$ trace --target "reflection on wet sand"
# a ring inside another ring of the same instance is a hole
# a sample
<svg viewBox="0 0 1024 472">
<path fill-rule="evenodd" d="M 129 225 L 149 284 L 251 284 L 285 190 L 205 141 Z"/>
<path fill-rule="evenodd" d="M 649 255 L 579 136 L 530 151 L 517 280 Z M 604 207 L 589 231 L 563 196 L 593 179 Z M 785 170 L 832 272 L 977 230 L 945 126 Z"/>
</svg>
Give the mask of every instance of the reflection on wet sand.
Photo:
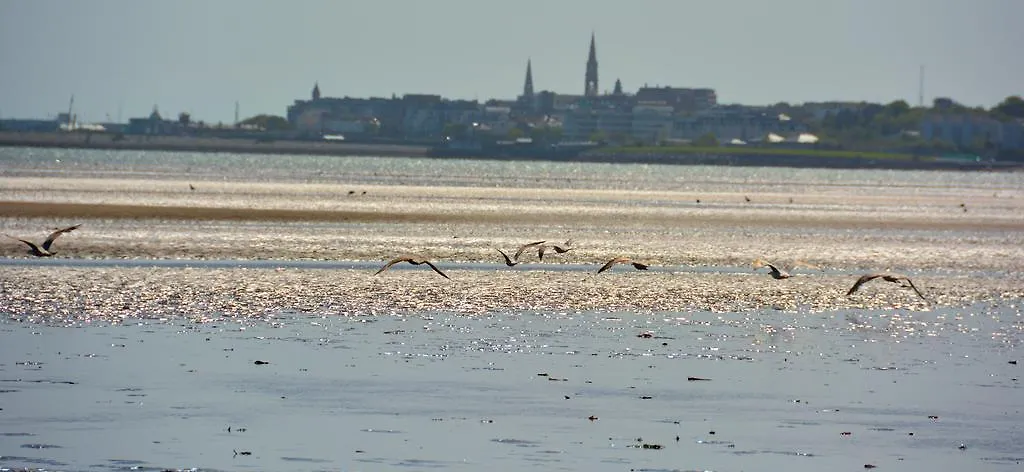
<svg viewBox="0 0 1024 472">
<path fill-rule="evenodd" d="M 17 241 L 0 248 L 0 466 L 58 470 L 310 470 L 529 469 L 669 471 L 682 467 L 704 470 L 840 470 L 904 465 L 915 470 L 1007 470 L 1020 464 L 1022 398 L 1016 354 L 1024 344 L 1021 302 L 1024 297 L 1024 183 L 1018 175 L 558 164 L 256 156 L 72 152 L 55 156 L 0 149 L 0 233 L 23 234 L 83 221 L 54 258 L 28 258 Z M 570 240 L 571 250 L 544 261 L 495 260 L 494 248 L 521 248 L 524 241 Z M 821 269 L 776 280 L 751 271 L 749 263 L 764 254 L 777 261 L 805 261 Z M 397 253 L 427 254 L 451 281 L 399 263 L 385 277 L 372 275 Z M 848 297 L 849 286 L 863 273 L 906 273 L 929 301 L 891 284 L 864 284 Z M 644 274 L 596 274 L 595 269 L 620 254 L 643 254 Z"/>
</svg>

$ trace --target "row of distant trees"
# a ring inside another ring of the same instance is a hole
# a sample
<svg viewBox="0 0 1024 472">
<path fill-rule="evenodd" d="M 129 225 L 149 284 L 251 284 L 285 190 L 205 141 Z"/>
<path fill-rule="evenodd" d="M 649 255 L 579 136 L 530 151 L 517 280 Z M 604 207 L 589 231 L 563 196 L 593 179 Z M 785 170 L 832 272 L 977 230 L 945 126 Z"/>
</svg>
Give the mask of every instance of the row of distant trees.
<svg viewBox="0 0 1024 472">
<path fill-rule="evenodd" d="M 912 107 L 903 99 L 884 104 L 868 103 L 856 110 L 843 110 L 835 114 L 829 114 L 819 121 L 809 117 L 801 107 L 791 107 L 785 104 L 776 105 L 780 112 L 785 112 L 795 119 L 807 123 L 810 131 L 821 139 L 820 143 L 837 147 L 858 148 L 928 147 L 953 148 L 951 143 L 924 143 L 919 136 L 906 132 L 919 130 L 921 122 L 931 114 L 964 114 L 984 116 L 1003 121 L 1024 119 L 1024 100 L 1019 96 L 1010 96 L 991 109 L 967 107 L 947 99 L 936 99 L 930 107 Z M 982 136 L 975 142 L 963 151 L 982 151 L 991 146 Z"/>
<path fill-rule="evenodd" d="M 255 127 L 261 129 L 271 131 L 280 131 L 292 129 L 291 125 L 284 117 L 266 114 L 261 114 L 246 119 L 239 122 L 238 125 Z M 201 121 L 193 123 L 191 116 L 188 112 L 183 112 L 178 115 L 178 123 L 185 127 L 195 126 L 201 128 L 206 127 L 205 123 Z"/>
</svg>

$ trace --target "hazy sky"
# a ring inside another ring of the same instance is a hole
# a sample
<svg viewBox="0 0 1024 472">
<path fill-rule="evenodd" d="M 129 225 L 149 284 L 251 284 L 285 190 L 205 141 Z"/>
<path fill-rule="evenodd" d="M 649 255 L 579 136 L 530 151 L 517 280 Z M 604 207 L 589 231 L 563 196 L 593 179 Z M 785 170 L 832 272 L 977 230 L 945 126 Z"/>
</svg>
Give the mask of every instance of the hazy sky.
<svg viewBox="0 0 1024 472">
<path fill-rule="evenodd" d="M 163 0 L 0 0 L 0 115 L 4 117 L 48 117 L 66 109 L 72 93 L 80 120 L 97 121 L 147 115 L 155 103 L 166 117 L 188 110 L 196 120 L 232 122 L 237 99 L 243 118 L 259 113 L 282 114 L 295 98 L 307 98 L 316 80 L 325 96 L 385 96 L 408 93 L 435 93 L 452 98 L 513 98 L 521 92 L 527 58 L 532 59 L 536 90 L 582 94 L 587 50 L 592 30 L 596 35 L 601 90 L 610 90 L 618 77 L 629 92 L 645 84 L 714 88 L 723 103 L 765 104 L 781 101 L 868 100 L 917 102 L 919 65 L 925 65 L 925 100 L 946 95 L 969 105 L 992 106 L 1008 95 L 1024 94 L 1024 27 L 1024 0 L 665 0 L 519 0 L 502 2 L 481 0 Z"/>
</svg>

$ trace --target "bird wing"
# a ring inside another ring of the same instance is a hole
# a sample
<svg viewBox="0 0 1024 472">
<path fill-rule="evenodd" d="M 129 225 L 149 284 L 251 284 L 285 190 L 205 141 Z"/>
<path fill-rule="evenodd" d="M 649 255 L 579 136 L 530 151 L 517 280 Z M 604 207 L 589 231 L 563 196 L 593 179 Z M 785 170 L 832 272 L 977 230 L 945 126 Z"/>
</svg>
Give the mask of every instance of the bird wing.
<svg viewBox="0 0 1024 472">
<path fill-rule="evenodd" d="M 519 262 L 513 262 L 513 260 L 505 253 L 500 249 L 495 249 L 503 256 L 506 265 L 511 267 L 518 263 Z"/>
<path fill-rule="evenodd" d="M 43 241 L 42 248 L 48 251 L 53 242 L 63 233 L 71 232 L 81 226 L 80 224 L 72 226 L 57 230 L 50 234 L 44 242 Z"/>
<path fill-rule="evenodd" d="M 21 242 L 27 245 L 33 250 L 36 252 L 41 252 L 36 244 L 30 241 L 18 238 L 8 235 L 4 235 L 10 238 Z"/>
<path fill-rule="evenodd" d="M 607 270 L 617 263 L 626 262 L 629 260 L 624 258 L 618 257 L 612 259 L 605 263 L 602 267 L 598 269 L 597 274 Z"/>
<path fill-rule="evenodd" d="M 637 270 L 648 270 L 648 265 L 636 262 L 632 262 L 633 267 Z"/>
<path fill-rule="evenodd" d="M 451 280 L 448 276 L 432 263 L 429 261 L 425 260 L 422 262 L 426 264 L 437 273 L 445 278 Z"/>
<path fill-rule="evenodd" d="M 790 274 L 786 270 L 780 269 L 774 265 L 770 263 L 765 264 L 770 268 L 772 273 L 776 274 L 777 277 L 781 277 L 786 278 L 790 277 Z"/>
<path fill-rule="evenodd" d="M 867 274 L 861 276 L 849 290 L 846 295 L 848 296 L 854 293 L 858 290 L 860 286 L 869 281 L 882 276 L 885 274 Z"/>
<path fill-rule="evenodd" d="M 903 280 L 907 281 L 910 286 L 921 299 L 927 300 L 927 299 L 917 288 L 909 278 L 910 277 L 903 277 Z"/>
<path fill-rule="evenodd" d="M 514 257 L 515 260 L 518 260 L 525 250 L 531 247 L 539 245 L 544 243 L 547 241 L 539 241 L 525 244 L 518 249 L 515 254 Z"/>
<path fill-rule="evenodd" d="M 570 251 L 573 247 L 574 242 L 571 238 L 561 245 L 557 244 L 550 245 L 556 251 L 554 252 L 561 254 Z"/>
<path fill-rule="evenodd" d="M 388 269 L 392 266 L 400 262 L 408 262 L 412 260 L 408 257 L 398 257 L 386 263 L 383 267 L 372 275 L 377 275 L 384 271 Z"/>
</svg>

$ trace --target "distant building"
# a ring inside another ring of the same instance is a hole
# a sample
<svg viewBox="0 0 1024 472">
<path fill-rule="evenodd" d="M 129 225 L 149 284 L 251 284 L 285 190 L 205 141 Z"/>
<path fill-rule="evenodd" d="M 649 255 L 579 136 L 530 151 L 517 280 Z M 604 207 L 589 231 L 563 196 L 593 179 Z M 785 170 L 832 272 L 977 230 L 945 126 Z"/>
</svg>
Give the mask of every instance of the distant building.
<svg viewBox="0 0 1024 472">
<path fill-rule="evenodd" d="M 130 118 L 127 126 L 124 131 L 129 134 L 148 135 L 161 135 L 174 134 L 178 129 L 180 125 L 177 121 L 166 120 L 162 118 L 156 106 L 154 106 L 153 110 L 149 116 L 144 118 Z"/>
<path fill-rule="evenodd" d="M 598 81 L 598 63 L 596 55 L 596 46 L 594 33 L 592 33 L 588 57 L 586 65 L 585 81 L 584 96 L 589 97 L 595 97 L 599 94 Z"/>
<path fill-rule="evenodd" d="M 631 137 L 635 140 L 648 144 L 656 144 L 669 138 L 673 128 L 673 107 L 660 102 L 656 103 L 639 103 L 632 108 L 632 118 Z"/>
<path fill-rule="evenodd" d="M 537 109 L 536 97 L 534 91 L 534 87 L 532 69 L 532 61 L 528 60 L 522 95 L 518 99 L 518 107 L 531 112 Z"/>
<path fill-rule="evenodd" d="M 349 137 L 380 135 L 396 137 L 402 136 L 402 129 L 404 118 L 403 100 L 396 98 L 339 98 L 323 97 L 317 82 L 312 91 L 310 100 L 297 100 L 287 108 L 287 120 L 300 136 L 317 137 L 325 133 L 332 134 L 343 134 Z"/>
<path fill-rule="evenodd" d="M 714 135 L 720 142 L 729 142 L 736 140 L 747 142 L 771 142 L 770 135 L 781 136 L 784 142 L 784 136 L 795 136 L 807 130 L 805 125 L 760 107 L 750 107 L 738 105 L 721 105 L 691 114 L 678 114 L 674 117 L 672 139 L 681 140 L 693 140 L 708 134 Z"/>
<path fill-rule="evenodd" d="M 672 107 L 676 113 L 691 113 L 712 108 L 717 105 L 717 95 L 713 89 L 707 88 L 653 87 L 645 86 L 639 89 L 635 97 L 638 102 L 662 102 Z"/>
<path fill-rule="evenodd" d="M 941 113 L 929 115 L 920 124 L 920 137 L 927 141 L 944 141 L 962 148 L 979 148 L 1009 150 L 1024 149 L 1024 122 L 1018 120 L 1002 121 L 986 116 L 965 111 L 961 113 Z"/>
<path fill-rule="evenodd" d="M 53 132 L 59 130 L 62 124 L 59 120 L 55 119 L 0 119 L 0 131 L 35 132 Z"/>
</svg>

